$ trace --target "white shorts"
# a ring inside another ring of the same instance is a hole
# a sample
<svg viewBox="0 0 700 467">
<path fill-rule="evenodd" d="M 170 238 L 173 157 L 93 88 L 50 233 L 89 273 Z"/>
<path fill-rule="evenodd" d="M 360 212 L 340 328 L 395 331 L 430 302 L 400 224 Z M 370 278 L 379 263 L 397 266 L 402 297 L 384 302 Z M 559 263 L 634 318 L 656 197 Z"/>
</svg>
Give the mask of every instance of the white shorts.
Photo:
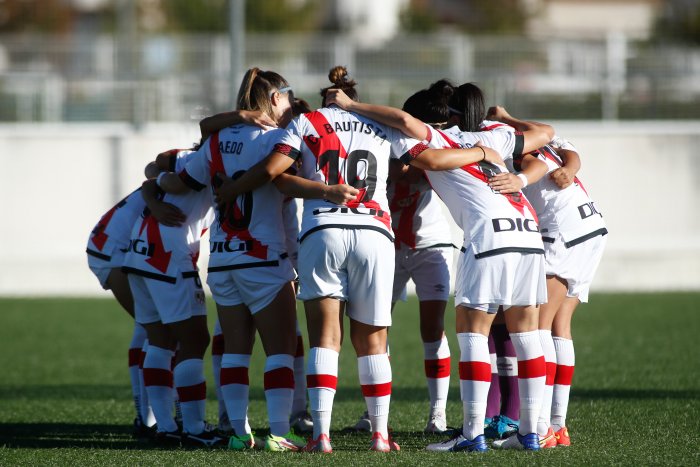
<svg viewBox="0 0 700 467">
<path fill-rule="evenodd" d="M 449 266 L 452 262 L 453 247 L 439 247 L 437 248 L 427 248 L 414 250 L 405 248 L 395 251 L 395 266 L 392 301 L 406 300 L 405 288 L 408 280 L 412 279 L 416 286 L 416 292 L 420 301 L 435 300 L 447 301 L 450 289 L 450 273 Z"/>
<path fill-rule="evenodd" d="M 299 249 L 299 271 L 300 287 L 299 300 L 310 300 L 325 297 L 331 297 L 347 302 L 346 313 L 352 319 L 372 326 L 391 326 L 391 295 L 394 271 L 394 245 L 383 233 L 368 229 L 327 228 L 314 232 L 305 238 Z"/>
<path fill-rule="evenodd" d="M 160 280 L 148 278 L 132 273 L 128 274 L 129 283 L 134 299 L 136 322 L 140 324 L 148 324 L 160 321 L 164 324 L 169 324 L 185 320 L 195 316 L 206 315 L 205 295 L 198 274 L 194 272 L 185 274 L 186 278 L 180 272 L 174 284 Z"/>
<path fill-rule="evenodd" d="M 207 279 L 207 283 L 211 289 L 212 295 L 216 303 L 222 306 L 232 306 L 244 304 L 253 315 L 268 306 L 275 298 L 284 284 L 291 282 L 296 277 L 289 257 L 278 260 L 279 264 L 275 266 L 241 267 L 222 271 L 209 271 Z"/>
<path fill-rule="evenodd" d="M 505 307 L 538 305 L 547 302 L 546 281 L 545 277 L 544 258 L 542 254 L 524 254 L 516 252 L 508 253 L 476 259 L 473 251 L 469 245 L 458 260 L 456 283 L 455 304 L 495 313 L 499 304 Z"/>
<path fill-rule="evenodd" d="M 557 233 L 553 242 L 544 242 L 545 256 L 545 271 L 547 276 L 556 276 L 567 281 L 568 285 L 567 297 L 577 297 L 581 303 L 587 302 L 591 283 L 602 257 L 608 236 L 597 236 L 569 248 L 565 247 L 563 238 Z"/>
<path fill-rule="evenodd" d="M 123 265 L 125 254 L 118 248 L 116 248 L 114 253 L 109 258 L 109 260 L 100 258 L 97 257 L 88 253 L 87 256 L 89 268 L 98 279 L 99 282 L 103 289 L 108 290 L 110 289 L 107 283 L 108 276 L 114 268 L 119 268 Z"/>
</svg>

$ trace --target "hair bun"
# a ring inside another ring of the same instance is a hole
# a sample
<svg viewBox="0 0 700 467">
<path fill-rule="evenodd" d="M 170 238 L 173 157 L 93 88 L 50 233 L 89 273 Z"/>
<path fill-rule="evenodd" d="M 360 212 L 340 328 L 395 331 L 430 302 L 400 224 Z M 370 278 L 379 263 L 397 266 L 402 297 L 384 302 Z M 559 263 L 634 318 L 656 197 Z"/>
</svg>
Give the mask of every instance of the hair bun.
<svg viewBox="0 0 700 467">
<path fill-rule="evenodd" d="M 428 91 L 433 99 L 438 100 L 444 100 L 445 102 L 449 100 L 455 92 L 454 87 L 451 82 L 445 79 L 441 79 L 431 85 Z"/>
<path fill-rule="evenodd" d="M 348 87 L 352 87 L 356 84 L 354 80 L 348 79 L 348 73 L 346 67 L 342 66 L 334 66 L 330 71 L 328 77 L 331 82 L 336 86 L 341 88 Z"/>
</svg>

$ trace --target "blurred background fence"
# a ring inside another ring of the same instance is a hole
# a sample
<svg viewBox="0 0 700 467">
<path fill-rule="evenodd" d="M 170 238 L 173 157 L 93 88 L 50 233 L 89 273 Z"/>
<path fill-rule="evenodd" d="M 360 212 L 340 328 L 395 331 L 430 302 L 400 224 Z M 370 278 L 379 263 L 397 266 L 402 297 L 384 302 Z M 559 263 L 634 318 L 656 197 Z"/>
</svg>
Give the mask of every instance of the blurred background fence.
<svg viewBox="0 0 700 467">
<path fill-rule="evenodd" d="M 657 44 L 631 39 L 620 33 L 609 33 L 598 39 L 577 39 L 494 36 L 471 36 L 452 32 L 426 35 L 400 35 L 375 45 L 363 46 L 341 34 L 248 34 L 241 57 L 244 67 L 256 66 L 277 71 L 290 80 L 298 95 L 317 105 L 319 88 L 328 85 L 327 70 L 337 64 L 346 65 L 358 83 L 363 100 L 399 106 L 413 92 L 445 76 L 457 83 L 472 81 L 481 85 L 491 102 L 503 104 L 514 114 L 539 119 L 645 120 L 658 119 L 700 119 L 700 48 L 689 45 Z M 96 36 L 87 42 L 82 36 L 0 35 L 0 121 L 43 122 L 125 121 L 139 125 L 150 121 L 169 122 L 199 119 L 209 113 L 229 109 L 238 89 L 231 74 L 231 42 L 228 35 L 181 35 L 152 35 L 135 41 L 115 35 Z"/>
</svg>

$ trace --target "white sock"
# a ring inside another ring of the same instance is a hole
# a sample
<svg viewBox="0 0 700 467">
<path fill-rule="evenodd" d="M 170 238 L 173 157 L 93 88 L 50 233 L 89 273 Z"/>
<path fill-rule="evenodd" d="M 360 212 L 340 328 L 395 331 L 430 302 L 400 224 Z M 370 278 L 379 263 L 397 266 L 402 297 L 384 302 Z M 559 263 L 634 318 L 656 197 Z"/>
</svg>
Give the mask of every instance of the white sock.
<svg viewBox="0 0 700 467">
<path fill-rule="evenodd" d="M 535 331 L 509 334 L 515 350 L 518 361 L 518 385 L 520 404 L 520 426 L 519 433 L 523 435 L 537 432 L 537 422 L 541 408 L 546 376 L 546 367 L 539 332 Z"/>
<path fill-rule="evenodd" d="M 140 325 L 134 322 L 134 328 L 128 352 L 128 362 L 130 381 L 132 389 L 132 396 L 134 401 L 134 405 L 137 417 L 145 424 L 145 421 L 142 416 L 141 381 L 140 370 L 141 354 L 143 345 L 146 338 L 146 330 Z"/>
<path fill-rule="evenodd" d="M 431 412 L 444 413 L 445 412 L 450 380 L 450 350 L 446 336 L 443 336 L 441 340 L 433 342 L 424 342 L 424 361 L 425 373 L 429 392 L 431 408 Z"/>
<path fill-rule="evenodd" d="M 382 354 L 370 355 L 358 358 L 358 372 L 361 385 L 373 431 L 378 432 L 386 439 L 388 436 L 388 421 L 390 404 L 392 376 L 391 367 L 388 354 Z"/>
<path fill-rule="evenodd" d="M 546 435 L 550 427 L 550 419 L 552 400 L 552 395 L 554 379 L 556 371 L 556 354 L 550 330 L 544 330 L 540 329 L 539 334 L 545 360 L 546 370 L 546 375 L 545 386 L 542 399 L 542 403 L 537 425 L 537 432 L 541 435 Z"/>
<path fill-rule="evenodd" d="M 173 372 L 175 386 L 177 389 L 182 415 L 184 432 L 194 434 L 199 434 L 203 432 L 205 427 L 206 382 L 204 376 L 204 367 L 202 359 L 188 359 L 179 363 L 175 368 Z"/>
<path fill-rule="evenodd" d="M 307 364 L 307 383 L 311 413 L 313 421 L 313 440 L 322 434 L 329 435 L 334 395 L 337 387 L 338 359 L 339 354 L 333 350 L 319 347 L 310 348 Z"/>
<path fill-rule="evenodd" d="M 271 435 L 280 436 L 287 434 L 290 430 L 290 423 L 289 421 L 294 391 L 294 374 L 293 370 L 294 356 L 287 354 L 275 354 L 267 357 L 265 366 L 264 381 L 264 385 Z"/>
<path fill-rule="evenodd" d="M 553 389 L 553 393 L 551 413 L 551 423 L 554 431 L 558 431 L 566 425 L 566 417 L 568 408 L 570 389 L 573 377 L 575 364 L 575 356 L 573 340 L 553 336 L 553 340 L 556 354 L 557 368 Z"/>
<path fill-rule="evenodd" d="M 242 436 L 251 432 L 250 428 L 247 421 L 247 413 L 249 401 L 249 385 L 248 370 L 251 356 L 248 354 L 234 354 L 224 353 L 222 357 L 220 378 L 222 395 L 224 400 L 231 425 L 236 435 Z"/>
<path fill-rule="evenodd" d="M 143 375 L 144 373 L 144 382 L 148 395 L 149 401 L 156 419 L 158 427 L 158 431 L 165 432 L 169 432 L 177 430 L 177 426 L 172 416 L 173 398 L 173 376 L 170 369 L 173 352 L 150 344 L 144 362 Z"/>
<path fill-rule="evenodd" d="M 460 377 L 460 392 L 463 405 L 463 435 L 466 439 L 471 440 L 484 433 L 484 421 L 491 378 L 491 367 L 487 336 L 477 333 L 457 333 L 460 350 L 459 373 Z"/>
</svg>

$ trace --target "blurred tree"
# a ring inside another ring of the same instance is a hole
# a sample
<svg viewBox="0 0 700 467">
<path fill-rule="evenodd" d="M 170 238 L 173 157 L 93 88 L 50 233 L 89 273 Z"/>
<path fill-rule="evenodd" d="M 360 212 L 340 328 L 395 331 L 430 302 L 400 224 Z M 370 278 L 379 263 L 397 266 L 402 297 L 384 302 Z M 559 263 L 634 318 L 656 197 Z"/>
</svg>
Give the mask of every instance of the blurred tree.
<svg viewBox="0 0 700 467">
<path fill-rule="evenodd" d="M 73 22 L 74 13 L 72 7 L 64 0 L 0 0 L 0 33 L 19 32 L 63 33 L 69 31 Z"/>
<path fill-rule="evenodd" d="M 655 38 L 660 39 L 669 39 L 696 44 L 700 44 L 700 2 L 697 0 L 668 0 L 663 3 L 660 14 L 655 24 L 654 33 Z"/>
<path fill-rule="evenodd" d="M 322 14 L 321 0 L 292 1 L 288 0 L 245 0 L 246 18 L 246 30 L 258 32 L 285 31 L 306 31 L 316 27 Z M 169 0 L 162 3 L 167 16 L 168 29 L 191 32 L 225 32 L 228 28 L 228 10 L 229 0 Z"/>
<path fill-rule="evenodd" d="M 524 29 L 528 16 L 527 10 L 522 0 L 411 0 L 409 6 L 403 11 L 401 25 L 406 32 L 426 32 L 435 30 L 441 25 L 448 25 L 469 33 L 496 34 L 520 34 Z"/>
</svg>

